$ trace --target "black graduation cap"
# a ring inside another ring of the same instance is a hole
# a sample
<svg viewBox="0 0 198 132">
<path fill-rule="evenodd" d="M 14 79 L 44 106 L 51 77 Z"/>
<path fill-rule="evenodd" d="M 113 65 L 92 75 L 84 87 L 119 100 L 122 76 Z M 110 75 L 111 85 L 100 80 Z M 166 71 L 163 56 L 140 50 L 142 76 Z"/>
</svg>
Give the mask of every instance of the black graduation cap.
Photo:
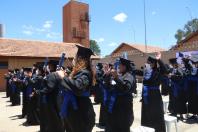
<svg viewBox="0 0 198 132">
<path fill-rule="evenodd" d="M 94 55 L 93 51 L 89 48 L 83 47 L 79 45 L 76 45 L 78 49 L 77 54 L 78 58 L 80 55 L 80 57 L 85 58 L 90 58 L 92 54 L 93 55 Z"/>
<path fill-rule="evenodd" d="M 44 62 L 37 62 L 36 65 L 39 70 L 43 70 L 44 64 Z"/>
<path fill-rule="evenodd" d="M 36 63 L 32 65 L 34 66 L 32 67 L 37 67 L 37 63 Z"/>
<path fill-rule="evenodd" d="M 169 58 L 169 63 L 172 64 L 177 64 L 177 58 L 171 58 L 170 60 Z"/>
<path fill-rule="evenodd" d="M 120 57 L 120 62 L 121 64 L 126 66 L 127 68 L 131 68 L 131 61 L 127 59 L 121 58 Z"/>
<path fill-rule="evenodd" d="M 59 63 L 59 61 L 55 60 L 51 60 L 47 63 L 50 65 L 52 65 L 57 66 Z"/>
<path fill-rule="evenodd" d="M 50 65 L 54 67 L 56 69 L 59 63 L 59 61 L 55 60 L 50 60 L 48 63 L 48 65 Z"/>
<path fill-rule="evenodd" d="M 36 65 L 44 65 L 46 63 L 44 62 L 37 62 Z"/>
<path fill-rule="evenodd" d="M 97 65 L 95 65 L 101 69 L 103 68 L 103 64 L 101 63 L 97 63 Z"/>
<path fill-rule="evenodd" d="M 44 62 L 36 62 L 36 65 L 44 64 Z"/>
<path fill-rule="evenodd" d="M 13 70 L 9 69 L 8 72 L 15 72 Z"/>
<path fill-rule="evenodd" d="M 32 68 L 24 68 L 23 71 L 26 72 L 32 72 Z"/>
<path fill-rule="evenodd" d="M 185 63 L 183 64 L 188 64 L 190 60 L 189 58 L 182 58 L 182 61 Z"/>
<path fill-rule="evenodd" d="M 21 71 L 18 69 L 13 70 L 16 72 L 17 72 Z"/>
<path fill-rule="evenodd" d="M 153 63 L 157 63 L 157 59 L 155 57 L 151 56 L 149 56 L 147 60 L 148 62 Z"/>
</svg>

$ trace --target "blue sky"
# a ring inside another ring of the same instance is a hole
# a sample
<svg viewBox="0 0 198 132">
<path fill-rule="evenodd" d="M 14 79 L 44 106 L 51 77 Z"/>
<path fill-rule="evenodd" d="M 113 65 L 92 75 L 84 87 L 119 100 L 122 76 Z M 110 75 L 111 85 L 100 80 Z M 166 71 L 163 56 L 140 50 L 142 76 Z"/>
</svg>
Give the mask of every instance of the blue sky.
<svg viewBox="0 0 198 132">
<path fill-rule="evenodd" d="M 91 23 L 90 24 L 90 35 L 91 39 L 97 40 L 102 51 L 102 55 L 106 55 L 112 52 L 120 43 L 125 42 L 131 43 L 144 44 L 143 0 L 79 0 L 79 1 L 88 3 L 90 6 Z M 40 40 L 62 42 L 62 6 L 68 2 L 68 0 L 1 0 L 0 5 L 0 23 L 4 23 L 6 27 L 5 38 L 12 38 L 23 39 Z M 160 46 L 164 48 L 169 48 L 170 46 L 175 44 L 175 40 L 174 35 L 177 29 L 182 28 L 187 21 L 191 19 L 190 13 L 193 18 L 198 17 L 198 7 L 197 9 L 198 1 L 196 0 L 146 0 L 146 11 L 148 44 L 151 45 Z"/>
</svg>

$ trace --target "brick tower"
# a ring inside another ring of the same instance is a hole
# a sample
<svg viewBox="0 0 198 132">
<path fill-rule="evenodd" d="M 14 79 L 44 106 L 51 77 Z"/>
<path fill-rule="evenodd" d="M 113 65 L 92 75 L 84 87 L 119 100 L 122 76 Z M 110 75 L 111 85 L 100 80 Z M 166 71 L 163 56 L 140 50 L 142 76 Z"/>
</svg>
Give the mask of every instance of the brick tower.
<svg viewBox="0 0 198 132">
<path fill-rule="evenodd" d="M 63 8 L 63 42 L 72 43 L 79 43 L 85 46 L 86 47 L 90 47 L 89 40 L 89 24 L 90 20 L 89 15 L 89 5 L 84 3 L 79 2 L 74 0 L 70 0 Z"/>
</svg>

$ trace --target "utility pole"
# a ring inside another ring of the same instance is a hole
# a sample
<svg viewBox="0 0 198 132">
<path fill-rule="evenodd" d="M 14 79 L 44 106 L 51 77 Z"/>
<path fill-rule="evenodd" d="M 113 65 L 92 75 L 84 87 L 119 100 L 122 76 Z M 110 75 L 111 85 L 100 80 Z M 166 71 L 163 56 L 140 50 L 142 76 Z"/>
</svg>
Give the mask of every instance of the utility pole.
<svg viewBox="0 0 198 132">
<path fill-rule="evenodd" d="M 147 1 L 143 0 L 144 6 L 144 22 L 145 36 L 145 53 L 147 53 L 147 29 L 146 16 L 146 2 Z"/>
</svg>

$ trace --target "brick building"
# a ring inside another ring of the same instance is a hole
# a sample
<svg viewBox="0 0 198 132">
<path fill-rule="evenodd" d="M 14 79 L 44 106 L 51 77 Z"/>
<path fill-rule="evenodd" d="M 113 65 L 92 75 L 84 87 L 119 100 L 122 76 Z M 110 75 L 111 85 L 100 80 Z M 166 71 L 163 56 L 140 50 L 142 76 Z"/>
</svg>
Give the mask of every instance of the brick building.
<svg viewBox="0 0 198 132">
<path fill-rule="evenodd" d="M 4 90 L 5 89 L 5 85 L 4 74 L 10 69 L 26 67 L 30 67 L 31 66 L 37 62 L 43 62 L 47 56 L 50 59 L 56 59 L 58 60 L 61 54 L 62 53 L 66 53 L 66 57 L 68 58 L 65 64 L 66 65 L 71 64 L 71 60 L 75 57 L 77 50 L 75 44 L 81 44 L 82 46 L 89 47 L 89 24 L 90 20 L 89 15 L 89 5 L 87 4 L 72 0 L 70 0 L 63 8 L 63 42 L 50 42 L 36 41 L 22 40 L 2 38 L 1 37 L 3 37 L 3 28 L 1 24 L 0 23 L 0 91 Z M 100 57 L 96 56 L 91 58 L 93 59 L 91 60 L 96 60 Z"/>
<path fill-rule="evenodd" d="M 171 48 L 170 50 L 188 50 L 186 51 L 193 50 L 197 50 L 198 48 L 198 31 L 195 32 L 191 34 L 183 40 Z"/>
<path fill-rule="evenodd" d="M 71 0 L 70 2 L 66 4 L 63 8 L 63 42 L 75 43 L 79 43 L 85 46 L 85 47 L 89 47 L 89 24 L 90 20 L 89 13 L 89 5 L 85 3 L 82 3 L 77 1 Z"/>
<path fill-rule="evenodd" d="M 110 55 L 106 57 L 101 59 L 100 61 L 99 59 L 100 62 L 105 63 L 109 62 L 110 63 L 114 63 L 116 58 L 118 58 L 122 56 L 124 51 L 125 52 L 128 54 L 128 59 L 132 60 L 136 65 L 137 66 L 135 67 L 139 69 L 142 65 L 143 66 L 146 60 L 149 55 L 153 55 L 157 52 L 160 52 L 165 53 L 166 51 L 165 49 L 155 46 L 147 46 L 147 51 L 149 52 L 145 53 L 145 45 L 139 44 L 133 44 L 121 43 Z"/>
<path fill-rule="evenodd" d="M 145 45 L 139 44 L 131 44 L 123 43 L 119 45 L 111 54 L 111 56 L 116 57 L 116 56 L 120 56 L 123 52 L 127 52 L 129 56 L 130 55 L 141 54 L 145 54 Z M 148 45 L 147 48 L 147 53 L 159 52 L 160 51 L 165 51 L 165 49 L 155 46 L 152 46 Z"/>
<path fill-rule="evenodd" d="M 4 74 L 7 73 L 8 69 L 20 68 L 25 67 L 30 67 L 37 62 L 44 62 L 47 56 L 50 59 L 60 60 L 59 59 L 62 53 L 65 53 L 67 58 L 65 62 L 65 66 L 71 65 L 71 63 L 76 54 L 77 50 L 76 43 L 60 43 L 52 42 L 36 41 L 22 40 L 12 39 L 0 38 L 0 91 L 4 89 L 5 85 Z M 96 56 L 92 56 L 92 60 L 96 60 L 100 58 Z"/>
<path fill-rule="evenodd" d="M 132 60 L 135 64 L 137 69 L 139 69 L 143 66 L 146 61 L 148 56 L 153 55 L 151 56 L 155 55 L 155 53 L 160 51 L 162 55 L 162 59 L 164 63 L 168 64 L 169 63 L 169 59 L 172 58 L 176 57 L 176 53 L 179 52 L 191 51 L 195 51 L 198 50 L 198 32 L 195 32 L 180 43 L 175 45 L 172 49 L 168 50 L 163 49 L 159 47 L 152 46 L 148 46 L 147 49 L 147 51 L 149 52 L 145 53 L 145 46 L 143 45 L 131 44 L 123 43 L 116 48 L 110 55 L 106 57 L 101 59 L 100 62 L 105 63 L 109 62 L 110 63 L 114 63 L 116 58 L 121 57 L 124 51 L 128 53 L 128 59 Z"/>
<path fill-rule="evenodd" d="M 5 84 L 4 74 L 7 73 L 8 69 L 12 69 L 26 67 L 30 67 L 37 62 L 44 62 L 45 58 L 49 56 L 49 59 L 57 59 L 60 57 L 61 53 L 66 53 L 67 57 L 71 60 L 75 55 L 76 50 L 75 45 L 74 43 L 54 43 L 48 42 L 34 41 L 22 40 L 10 39 L 0 38 L 0 91 L 4 90 L 5 88 L 6 82 Z"/>
</svg>

